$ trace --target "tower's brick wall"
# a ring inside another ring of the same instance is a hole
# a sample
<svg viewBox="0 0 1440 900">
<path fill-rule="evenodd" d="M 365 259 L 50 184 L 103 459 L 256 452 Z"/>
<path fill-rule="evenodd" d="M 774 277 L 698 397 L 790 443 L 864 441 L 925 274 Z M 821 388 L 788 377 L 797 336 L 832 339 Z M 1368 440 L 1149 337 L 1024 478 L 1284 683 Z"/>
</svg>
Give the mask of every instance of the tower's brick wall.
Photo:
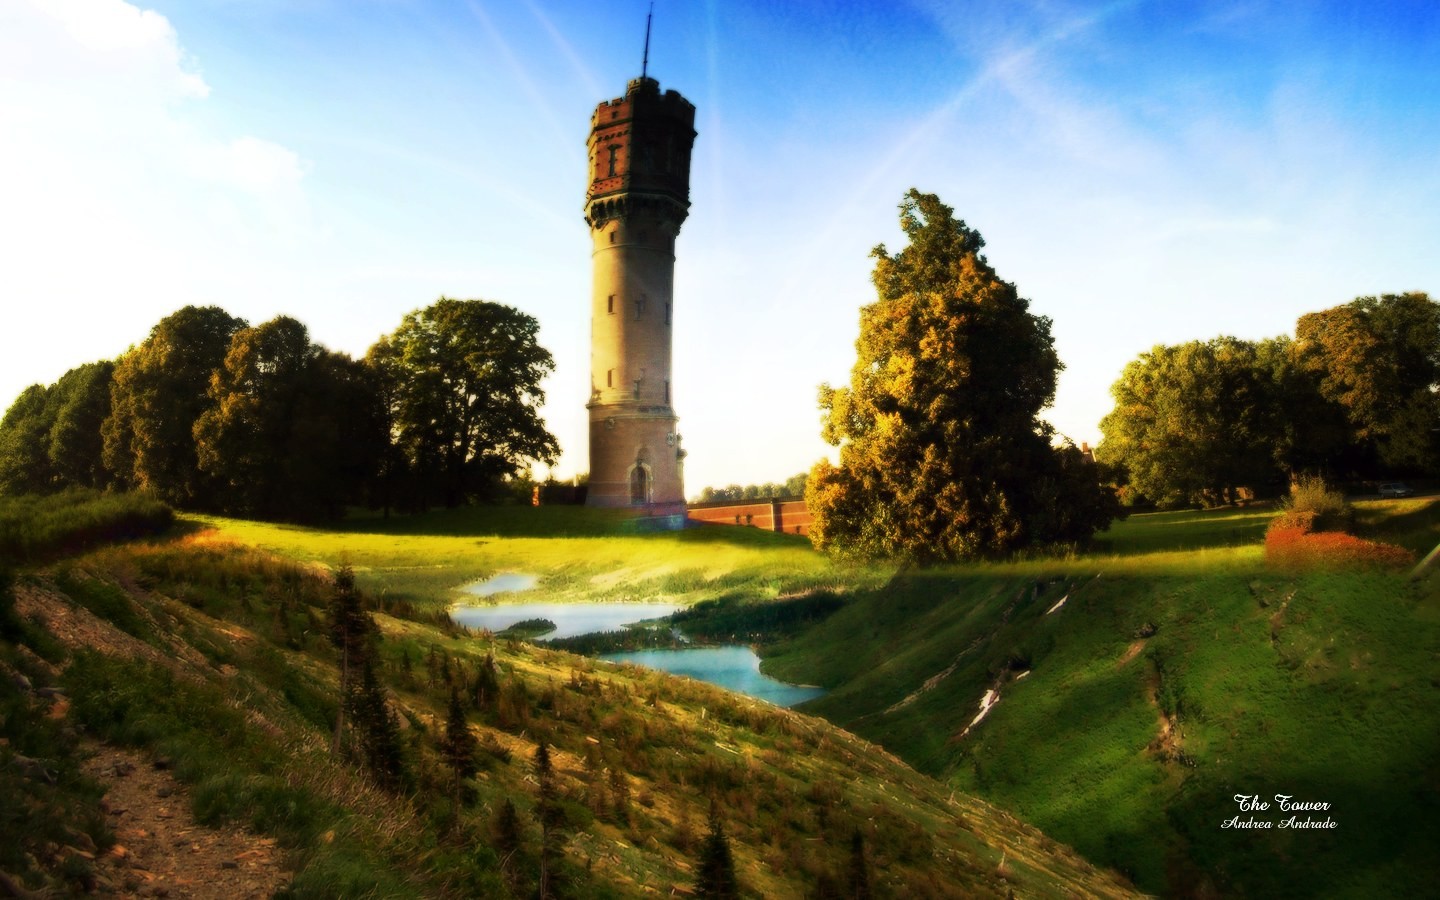
<svg viewBox="0 0 1440 900">
<path fill-rule="evenodd" d="M 689 162 L 694 136 L 694 107 L 674 90 L 660 94 L 658 82 L 644 77 L 630 82 L 625 97 L 599 104 L 592 118 L 589 146 L 590 179 L 585 211 L 593 246 L 591 386 L 587 406 L 590 422 L 590 477 L 587 503 L 592 506 L 652 508 L 672 512 L 684 509 L 683 456 L 673 404 L 672 353 L 674 241 L 688 212 Z"/>
</svg>

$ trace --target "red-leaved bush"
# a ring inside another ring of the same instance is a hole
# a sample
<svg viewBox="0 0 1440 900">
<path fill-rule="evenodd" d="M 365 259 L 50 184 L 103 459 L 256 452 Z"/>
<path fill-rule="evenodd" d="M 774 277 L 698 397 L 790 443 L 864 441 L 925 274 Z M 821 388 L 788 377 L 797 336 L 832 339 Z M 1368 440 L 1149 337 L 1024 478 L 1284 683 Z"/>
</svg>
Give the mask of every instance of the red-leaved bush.
<svg viewBox="0 0 1440 900">
<path fill-rule="evenodd" d="M 1407 566 L 1414 563 L 1414 553 L 1397 545 L 1363 539 L 1340 531 L 1311 531 L 1313 521 L 1305 521 L 1303 516 L 1288 515 L 1277 518 L 1267 530 L 1265 545 L 1267 562 L 1290 567 Z"/>
</svg>

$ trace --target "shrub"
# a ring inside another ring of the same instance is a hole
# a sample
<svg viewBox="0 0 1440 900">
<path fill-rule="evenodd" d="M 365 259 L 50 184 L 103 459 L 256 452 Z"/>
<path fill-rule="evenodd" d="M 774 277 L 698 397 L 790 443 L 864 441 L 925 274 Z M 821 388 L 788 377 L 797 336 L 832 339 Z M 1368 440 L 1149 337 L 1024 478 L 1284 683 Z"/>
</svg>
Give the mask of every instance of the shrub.
<svg viewBox="0 0 1440 900">
<path fill-rule="evenodd" d="M 1290 496 L 1282 502 L 1282 513 L 1270 527 L 1287 527 L 1304 526 L 1307 532 L 1347 531 L 1353 524 L 1354 516 L 1353 509 L 1340 491 L 1330 488 L 1320 476 L 1301 476 L 1292 487 Z"/>
</svg>

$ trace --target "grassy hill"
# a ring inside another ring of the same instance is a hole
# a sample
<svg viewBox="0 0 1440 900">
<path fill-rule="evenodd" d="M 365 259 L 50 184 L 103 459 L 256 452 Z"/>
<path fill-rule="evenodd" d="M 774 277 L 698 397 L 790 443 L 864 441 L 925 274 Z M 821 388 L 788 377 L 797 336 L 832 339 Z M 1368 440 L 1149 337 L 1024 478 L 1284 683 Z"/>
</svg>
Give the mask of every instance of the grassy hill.
<svg viewBox="0 0 1440 900">
<path fill-rule="evenodd" d="M 848 837 L 859 824 L 884 893 L 1041 895 L 1125 890 L 1083 866 L 1053 839 L 1073 846 L 1089 861 L 1123 870 L 1145 891 L 1192 896 L 1379 896 L 1427 893 L 1440 834 L 1440 584 L 1380 571 L 1288 573 L 1267 567 L 1260 542 L 1272 512 L 1258 509 L 1140 515 L 1114 526 L 1097 552 L 1065 558 L 920 570 L 834 565 L 791 537 L 738 528 L 638 535 L 594 510 L 510 508 L 355 521 L 336 531 L 189 518 L 193 536 L 177 544 L 109 550 L 37 573 L 21 588 L 101 611 L 109 624 L 169 647 L 178 622 L 186 646 L 167 655 L 202 658 L 221 704 L 249 708 L 281 726 L 284 747 L 309 746 L 302 769 L 363 788 L 366 779 L 330 762 L 323 746 L 334 704 L 335 659 L 315 629 L 321 587 L 327 571 L 348 560 L 369 591 L 384 631 L 385 676 L 407 723 L 417 777 L 436 792 L 435 724 L 444 707 L 443 664 L 470 672 L 491 652 L 513 691 L 505 711 L 476 711 L 472 724 L 498 752 L 477 781 L 462 833 L 470 847 L 488 846 L 501 797 L 533 810 L 532 754 L 539 738 L 556 745 L 574 824 L 566 844 L 569 885 L 626 896 L 650 886 L 688 883 L 710 796 L 718 796 L 747 888 L 771 897 L 812 894 L 845 871 Z M 508 571 L 538 575 L 545 599 L 719 599 L 685 626 L 747 634 L 785 623 L 784 638 L 765 647 L 767 672 L 793 681 L 825 684 L 832 693 L 806 707 L 933 777 L 815 720 L 639 670 L 618 670 L 519 642 L 475 639 L 444 628 L 441 612 L 465 582 Z M 294 835 L 249 805 L 215 807 L 280 831 L 295 853 L 298 894 L 385 876 L 384 890 L 452 893 L 507 877 L 496 860 L 457 851 L 440 802 L 395 805 L 378 818 L 342 801 Z M 1361 529 L 1424 554 L 1440 539 L 1440 504 L 1424 498 L 1359 504 Z M 1222 828 L 1227 819 L 1280 823 L 1275 794 L 1330 805 L 1297 818 L 1335 821 L 1335 829 Z M 615 768 L 628 774 L 634 819 L 616 823 L 593 782 Z M 261 767 L 235 782 L 238 797 L 264 798 L 277 770 Z M 163 748 L 193 740 L 151 735 L 146 723 L 137 739 L 118 726 L 111 737 Z M 973 794 L 1044 830 L 1043 836 L 967 797 Z M 1241 812 L 1235 794 L 1260 795 L 1272 808 Z M 813 601 L 824 616 L 777 614 Z M 146 683 L 136 670 L 107 681 Z"/>
<path fill-rule="evenodd" d="M 81 773 L 80 761 L 95 740 L 142 749 L 188 786 L 188 802 L 200 827 L 239 823 L 275 839 L 294 873 L 291 896 L 530 896 L 540 856 L 536 749 L 552 748 L 562 821 L 553 873 L 560 897 L 629 897 L 689 888 L 712 808 L 729 841 L 746 896 L 810 897 L 847 884 L 856 833 L 875 896 L 1128 896 L 1132 889 L 1014 817 L 918 774 L 887 752 L 819 720 L 683 680 L 454 629 L 424 607 L 459 580 L 512 564 L 542 572 L 575 593 L 616 564 L 636 572 L 635 552 L 676 568 L 639 581 L 665 591 L 668 577 L 695 578 L 771 591 L 835 576 L 822 561 L 808 561 L 796 575 L 776 576 L 774 560 L 804 550 L 744 531 L 681 536 L 556 538 L 565 551 L 490 539 L 415 518 L 404 529 L 322 533 L 230 523 L 226 529 L 315 560 L 317 544 L 366 567 L 369 584 L 390 595 L 366 601 L 380 631 L 376 669 L 399 735 L 401 771 L 387 787 L 351 737 L 338 757 L 329 751 L 338 698 L 338 658 L 326 635 L 325 610 L 333 588 L 326 568 L 235 543 L 213 532 L 106 548 L 25 570 L 0 596 L 0 867 L 0 877 L 21 890 L 137 889 L 117 867 L 96 784 Z M 461 807 L 451 805 L 452 781 L 438 749 L 452 687 L 465 697 L 468 728 L 480 740 L 480 771 L 465 781 Z M 409 576 L 411 565 L 445 566 L 451 553 L 458 574 Z M 479 692 L 486 661 L 494 661 L 495 683 Z"/>
<path fill-rule="evenodd" d="M 805 708 L 890 749 L 923 771 L 1000 804 L 1096 861 L 1130 874 L 1142 889 L 1178 895 L 1319 896 L 1395 896 L 1427 893 L 1436 873 L 1433 850 L 1440 837 L 1440 591 L 1433 577 L 1415 581 L 1390 572 L 1278 572 L 1266 567 L 1260 542 L 1269 514 L 1263 510 L 1138 515 L 1112 529 L 1104 553 L 1071 559 L 901 572 L 881 587 L 858 590 L 846 608 L 807 632 L 769 649 L 766 671 L 829 686 L 833 691 Z M 1430 499 L 1360 504 L 1364 530 L 1424 553 L 1440 538 L 1440 506 Z M 1232 817 L 1280 822 L 1274 794 L 1330 804 L 1329 811 L 1299 815 L 1337 823 L 1333 830 L 1221 828 Z M 1234 795 L 1255 794 L 1270 802 L 1271 810 L 1242 814 Z M 992 706 L 977 723 L 988 691 Z"/>
</svg>

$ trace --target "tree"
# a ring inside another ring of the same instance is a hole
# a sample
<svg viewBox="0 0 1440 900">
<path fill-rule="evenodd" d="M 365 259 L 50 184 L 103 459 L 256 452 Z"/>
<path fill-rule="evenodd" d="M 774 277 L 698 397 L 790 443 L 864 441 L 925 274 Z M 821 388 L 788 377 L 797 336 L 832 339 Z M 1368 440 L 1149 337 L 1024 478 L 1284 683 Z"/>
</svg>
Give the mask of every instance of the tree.
<svg viewBox="0 0 1440 900">
<path fill-rule="evenodd" d="M 209 395 L 214 405 L 201 415 L 194 428 L 198 466 L 215 480 L 217 505 L 225 512 L 237 515 L 305 521 L 338 516 L 346 501 L 360 498 L 366 475 L 383 449 L 384 434 L 368 372 L 363 365 L 312 343 L 303 323 L 282 315 L 261 325 L 236 331 L 222 365 L 212 375 Z"/>
<path fill-rule="evenodd" d="M 564 812 L 560 805 L 559 791 L 547 743 L 541 741 L 537 747 L 534 758 L 536 772 L 538 796 L 534 812 L 541 829 L 540 863 L 539 870 L 539 897 L 543 900 L 552 896 L 551 880 L 554 862 L 557 856 L 558 831 L 564 821 Z"/>
<path fill-rule="evenodd" d="M 102 459 L 101 427 L 110 410 L 110 387 L 114 363 L 103 361 L 71 368 L 52 386 L 33 385 L 20 394 L 0 422 L 0 491 L 8 493 L 44 493 L 72 485 L 103 489 L 111 479 Z"/>
<path fill-rule="evenodd" d="M 846 896 L 854 900 L 868 900 L 871 896 L 868 865 L 865 857 L 863 836 L 858 828 L 853 833 L 851 843 L 851 852 L 847 883 L 847 891 Z"/>
<path fill-rule="evenodd" d="M 1100 422 L 1104 437 L 1096 456 L 1124 468 L 1132 489 L 1161 504 L 1204 503 L 1212 505 L 1233 500 L 1239 487 L 1261 485 L 1279 480 L 1286 413 L 1281 407 L 1274 377 L 1257 344 L 1228 336 L 1171 346 L 1157 346 L 1128 364 L 1112 388 L 1116 407 Z"/>
<path fill-rule="evenodd" d="M 498 673 L 492 652 L 487 652 L 478 664 L 472 692 L 472 702 L 475 709 L 487 712 L 493 712 L 497 706 L 500 694 Z"/>
<path fill-rule="evenodd" d="M 0 423 L 0 493 L 10 494 L 39 493 L 52 489 L 55 477 L 46 448 L 46 438 L 53 422 L 49 387 L 35 383 L 24 390 L 8 409 Z"/>
<path fill-rule="evenodd" d="M 804 495 L 808 476 L 808 472 L 801 472 L 788 478 L 783 485 L 783 496 L 790 497 L 799 497 Z"/>
<path fill-rule="evenodd" d="M 695 893 L 698 897 L 730 900 L 739 896 L 739 888 L 728 840 L 724 832 L 717 805 L 712 802 L 710 811 L 707 835 L 702 845 L 696 873 Z"/>
<path fill-rule="evenodd" d="M 1049 319 L 1032 314 L 1012 284 L 999 279 L 980 251 L 984 240 L 933 195 L 911 190 L 900 205 L 900 222 L 910 244 L 892 256 L 882 244 L 872 252 L 878 300 L 862 309 L 856 361 L 848 388 L 820 387 L 824 439 L 841 449 L 838 467 L 823 461 L 812 471 L 805 492 L 814 520 L 810 535 L 816 547 L 845 554 L 900 557 L 921 561 L 1000 555 L 1033 543 L 1085 540 L 1102 514 L 1059 517 L 1045 514 L 1046 493 L 1034 490 L 1037 480 L 1060 474 L 1063 462 L 1051 446 L 1052 430 L 1038 415 L 1053 399 L 1060 362 L 1054 348 Z M 1104 508 L 1107 500 L 1097 481 L 1079 502 Z"/>
<path fill-rule="evenodd" d="M 1421 291 L 1362 297 L 1344 305 L 1301 317 L 1296 326 L 1296 340 L 1304 367 L 1318 377 L 1321 395 L 1343 408 L 1357 440 L 1372 447 L 1382 465 L 1393 469 L 1431 471 L 1437 464 L 1437 429 L 1440 423 L 1440 304 Z"/>
<path fill-rule="evenodd" d="M 193 433 L 196 422 L 213 404 L 209 391 L 212 373 L 223 365 L 233 334 L 247 324 L 217 307 L 186 307 L 159 321 L 145 341 L 118 359 L 113 377 L 111 413 L 102 426 L 104 462 L 123 486 L 150 491 L 169 503 L 184 507 L 207 507 L 214 495 L 209 480 L 200 472 Z"/>
<path fill-rule="evenodd" d="M 54 419 L 48 434 L 47 452 L 54 475 L 61 483 L 93 488 L 104 488 L 112 478 L 104 463 L 102 427 L 111 410 L 111 388 L 115 363 L 108 361 L 100 361 L 74 368 L 63 375 L 53 388 Z"/>
<path fill-rule="evenodd" d="M 452 507 L 493 489 L 503 480 L 520 474 L 532 461 L 554 465 L 559 445 L 544 426 L 537 410 L 545 398 L 539 382 L 555 368 L 551 354 L 536 342 L 539 326 L 534 318 L 508 306 L 481 300 L 442 299 L 428 307 L 408 314 L 394 334 L 380 340 L 366 357 L 388 382 L 390 426 L 416 485 L 425 499 L 435 498 Z"/>
<path fill-rule="evenodd" d="M 373 621 L 364 608 L 349 565 L 344 565 L 335 574 L 327 614 L 328 637 L 340 656 L 340 699 L 332 741 L 331 756 L 339 755 L 345 723 L 346 710 L 356 705 L 353 700 L 354 688 L 352 675 L 370 655 L 371 642 L 375 629 Z"/>
<path fill-rule="evenodd" d="M 393 790 L 400 789 L 405 779 L 405 766 L 400 742 L 398 721 L 386 698 L 386 691 L 375 672 L 371 656 L 366 656 L 361 665 L 361 678 L 358 688 L 353 694 L 352 718 L 360 735 L 360 747 L 367 766 L 380 784 Z"/>
<path fill-rule="evenodd" d="M 469 726 L 458 689 L 452 688 L 445 729 L 440 744 L 441 753 L 453 775 L 452 808 L 457 822 L 461 806 L 463 780 L 474 775 L 477 770 L 476 756 L 479 744 Z"/>
<path fill-rule="evenodd" d="M 1373 449 L 1356 440 L 1343 407 L 1324 396 L 1320 388 L 1322 373 L 1308 364 L 1299 344 L 1286 335 L 1256 343 L 1257 363 L 1270 384 L 1272 402 L 1272 456 L 1278 468 L 1293 481 L 1303 474 L 1351 475 L 1374 468 Z"/>
<path fill-rule="evenodd" d="M 517 858 L 523 851 L 522 825 L 516 808 L 511 800 L 507 798 L 496 813 L 492 825 L 492 833 L 495 849 L 500 858 L 501 868 L 512 888 L 518 888 L 520 879 L 520 867 L 516 864 Z"/>
</svg>

